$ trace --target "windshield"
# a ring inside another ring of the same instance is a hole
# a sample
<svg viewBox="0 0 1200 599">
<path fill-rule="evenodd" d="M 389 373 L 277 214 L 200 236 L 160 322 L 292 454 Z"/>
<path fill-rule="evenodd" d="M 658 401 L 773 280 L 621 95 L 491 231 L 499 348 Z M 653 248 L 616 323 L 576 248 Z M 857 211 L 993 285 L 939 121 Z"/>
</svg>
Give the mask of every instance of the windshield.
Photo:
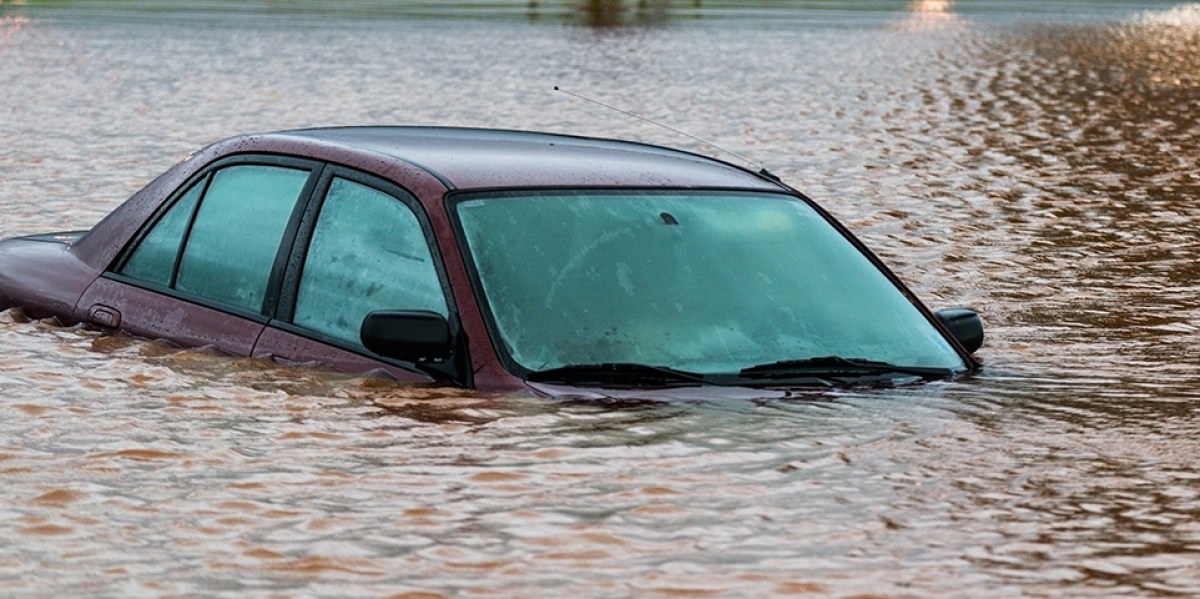
<svg viewBox="0 0 1200 599">
<path fill-rule="evenodd" d="M 646 364 L 707 374 L 730 373 L 771 362 L 837 356 L 917 367 L 964 370 L 963 359 L 894 284 L 818 212 L 800 199 L 779 194 L 728 192 L 586 192 L 507 193 L 458 201 L 456 212 L 494 329 L 510 359 L 531 372 L 584 364 Z"/>
</svg>

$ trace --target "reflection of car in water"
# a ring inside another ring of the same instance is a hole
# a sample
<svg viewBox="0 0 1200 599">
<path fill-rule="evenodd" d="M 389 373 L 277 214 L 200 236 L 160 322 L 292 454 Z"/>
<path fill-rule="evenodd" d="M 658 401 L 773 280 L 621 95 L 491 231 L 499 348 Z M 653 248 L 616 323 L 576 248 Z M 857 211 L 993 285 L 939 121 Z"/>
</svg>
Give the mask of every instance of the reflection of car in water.
<svg viewBox="0 0 1200 599">
<path fill-rule="evenodd" d="M 236 137 L 210 146 L 164 173 L 89 231 L 33 236 L 0 241 L 0 306 L 194 346 L 211 345 L 235 355 L 272 356 L 288 361 L 321 363 L 349 371 L 385 370 L 400 379 L 499 390 L 530 388 L 550 394 L 572 387 L 647 389 L 680 386 L 784 387 L 891 382 L 954 376 L 978 367 L 971 354 L 983 340 L 979 318 L 965 308 L 932 314 L 866 249 L 817 205 L 774 178 L 690 153 L 636 143 L 536 133 L 462 129 L 376 127 L 315 129 Z"/>
</svg>

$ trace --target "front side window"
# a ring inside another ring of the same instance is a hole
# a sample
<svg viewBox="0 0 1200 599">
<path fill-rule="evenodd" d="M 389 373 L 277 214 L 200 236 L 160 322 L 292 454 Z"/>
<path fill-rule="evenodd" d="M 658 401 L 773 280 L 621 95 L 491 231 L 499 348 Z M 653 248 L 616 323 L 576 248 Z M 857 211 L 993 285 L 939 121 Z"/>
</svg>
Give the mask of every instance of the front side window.
<svg viewBox="0 0 1200 599">
<path fill-rule="evenodd" d="M 779 361 L 835 356 L 957 371 L 966 368 L 963 359 L 896 285 L 826 219 L 804 201 L 777 194 L 718 192 L 708 193 L 554 192 L 467 197 L 455 204 L 458 223 L 502 349 L 518 366 L 534 372 L 585 364 L 644 364 L 707 374 L 726 374 Z"/>
<path fill-rule="evenodd" d="M 399 199 L 374 188 L 341 178 L 334 178 L 321 208 L 303 268 L 293 318 L 295 324 L 354 345 L 360 345 L 360 326 L 366 315 L 375 310 L 427 310 L 448 316 L 448 307 L 426 237 L 415 214 Z"/>
<path fill-rule="evenodd" d="M 270 277 L 286 228 L 311 172 L 305 169 L 255 164 L 223 167 L 195 184 L 174 203 L 134 248 L 118 272 L 126 277 L 173 288 L 180 292 L 254 312 L 261 312 Z"/>
</svg>

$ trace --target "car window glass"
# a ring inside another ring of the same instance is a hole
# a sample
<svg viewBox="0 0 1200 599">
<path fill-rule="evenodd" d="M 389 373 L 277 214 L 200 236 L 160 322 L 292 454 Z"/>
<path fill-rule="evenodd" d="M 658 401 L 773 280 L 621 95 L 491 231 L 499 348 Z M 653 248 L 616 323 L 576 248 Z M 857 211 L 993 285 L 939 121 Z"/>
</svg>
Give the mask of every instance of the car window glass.
<svg viewBox="0 0 1200 599">
<path fill-rule="evenodd" d="M 356 345 L 360 344 L 360 325 L 369 312 L 384 309 L 430 310 L 448 316 L 447 305 L 425 235 L 414 213 L 395 197 L 349 180 L 334 178 L 321 209 L 303 270 L 293 318 L 293 323 Z"/>
<path fill-rule="evenodd" d="M 126 276 L 166 286 L 170 285 L 172 275 L 181 241 L 203 187 L 202 182 L 198 182 L 183 196 L 167 212 L 141 242 L 130 256 L 120 272 Z"/>
<path fill-rule="evenodd" d="M 278 252 L 280 243 L 295 204 L 309 175 L 306 170 L 260 165 L 245 165 L 225 168 L 216 173 L 200 206 L 184 249 L 175 289 L 254 311 L 261 311 L 270 274 Z"/>
<path fill-rule="evenodd" d="M 550 193 L 465 200 L 456 207 L 469 252 L 503 345 L 514 361 L 533 371 L 575 364 L 634 362 L 709 373 L 732 373 L 756 364 L 834 355 L 937 368 L 961 368 L 961 358 L 911 301 L 871 260 L 807 203 L 784 196 L 729 193 L 678 193 L 640 194 L 634 191 L 615 193 Z"/>
</svg>

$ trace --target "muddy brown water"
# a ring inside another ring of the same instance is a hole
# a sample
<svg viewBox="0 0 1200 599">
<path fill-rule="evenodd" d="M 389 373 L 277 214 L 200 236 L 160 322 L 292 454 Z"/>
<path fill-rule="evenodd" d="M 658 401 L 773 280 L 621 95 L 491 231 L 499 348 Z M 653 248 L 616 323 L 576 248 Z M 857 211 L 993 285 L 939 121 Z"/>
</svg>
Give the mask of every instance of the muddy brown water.
<svg viewBox="0 0 1200 599">
<path fill-rule="evenodd" d="M 704 401 L 657 405 L 552 402 L 401 385 L 27 320 L 13 310 L 0 315 L 0 596 L 646 597 L 1185 596 L 1200 594 L 1200 350 L 1200 5 L 1193 3 L 979 2 L 771 3 L 760 11 L 709 3 L 650 3 L 646 13 L 483 2 L 449 9 L 336 10 L 296 1 L 230 14 L 216 1 L 201 10 L 154 13 L 89 2 L 25 6 L 0 2 L 0 236 L 87 227 L 156 174 L 204 143 L 238 132 L 336 124 L 435 124 L 527 128 L 629 138 L 711 152 L 688 138 L 552 92 L 555 84 L 658 119 L 764 163 L 842 218 L 933 307 L 975 306 L 987 321 L 986 370 L 969 379 L 888 390 L 832 392 L 801 401 Z"/>
</svg>

